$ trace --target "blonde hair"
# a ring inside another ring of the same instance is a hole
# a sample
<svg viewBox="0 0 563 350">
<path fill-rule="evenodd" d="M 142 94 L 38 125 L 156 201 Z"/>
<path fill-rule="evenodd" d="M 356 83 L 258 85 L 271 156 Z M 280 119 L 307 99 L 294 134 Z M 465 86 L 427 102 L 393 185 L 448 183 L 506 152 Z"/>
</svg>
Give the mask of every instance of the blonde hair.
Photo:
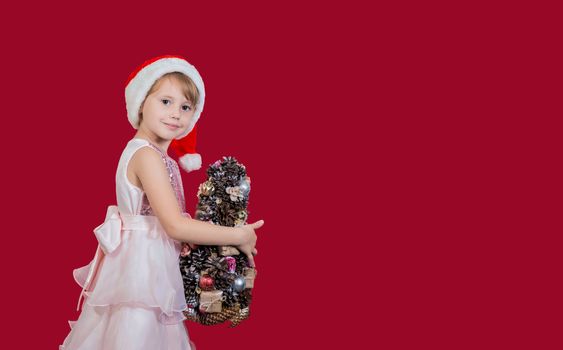
<svg viewBox="0 0 563 350">
<path fill-rule="evenodd" d="M 164 79 L 175 79 L 180 85 L 184 96 L 189 102 L 194 110 L 199 101 L 199 91 L 197 87 L 190 77 L 180 72 L 171 72 L 165 74 L 155 81 L 147 93 L 139 109 L 139 125 L 141 124 L 142 118 L 142 110 L 146 99 L 149 95 L 158 90 Z"/>
</svg>

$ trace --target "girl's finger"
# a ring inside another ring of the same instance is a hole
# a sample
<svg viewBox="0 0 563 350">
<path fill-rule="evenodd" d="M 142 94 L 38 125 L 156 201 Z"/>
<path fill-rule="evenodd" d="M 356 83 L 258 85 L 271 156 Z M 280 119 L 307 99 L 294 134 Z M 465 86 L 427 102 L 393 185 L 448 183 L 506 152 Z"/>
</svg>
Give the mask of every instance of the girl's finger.
<svg viewBox="0 0 563 350">
<path fill-rule="evenodd" d="M 254 227 L 255 228 L 259 228 L 264 224 L 264 220 L 260 220 L 252 224 Z"/>
<path fill-rule="evenodd" d="M 251 254 L 247 256 L 250 268 L 251 267 L 255 267 L 254 259 L 253 258 L 252 254 Z"/>
<path fill-rule="evenodd" d="M 257 250 L 258 249 L 254 248 L 252 253 L 254 254 L 252 255 L 257 255 Z"/>
</svg>

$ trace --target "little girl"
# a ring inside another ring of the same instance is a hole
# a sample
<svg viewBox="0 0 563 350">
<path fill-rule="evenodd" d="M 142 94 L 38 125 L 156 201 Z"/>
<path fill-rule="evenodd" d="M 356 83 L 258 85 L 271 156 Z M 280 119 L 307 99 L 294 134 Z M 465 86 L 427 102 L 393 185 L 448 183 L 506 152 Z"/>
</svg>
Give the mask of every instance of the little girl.
<svg viewBox="0 0 563 350">
<path fill-rule="evenodd" d="M 203 82 L 197 70 L 181 56 L 165 55 L 146 61 L 129 76 L 125 91 L 128 119 L 137 132 L 125 146 L 118 164 L 116 175 L 117 205 L 109 205 L 104 223 L 93 229 L 99 244 L 93 259 L 88 265 L 74 270 L 75 281 L 83 288 L 77 304 L 84 297 L 83 308 L 77 321 L 69 321 L 71 330 L 58 350 L 183 350 L 196 349 L 184 324 L 183 311 L 187 309 L 179 265 L 179 257 L 183 242 L 205 245 L 233 245 L 248 257 L 250 265 L 254 266 L 255 245 L 257 238 L 254 230 L 263 226 L 264 220 L 240 227 L 225 227 L 192 219 L 185 209 L 184 193 L 178 165 L 166 152 L 170 144 L 185 151 L 184 140 L 195 140 L 195 131 L 191 133 L 203 109 L 205 94 Z M 182 168 L 189 171 L 201 168 L 201 157 L 197 154 L 187 154 L 179 158 Z"/>
</svg>

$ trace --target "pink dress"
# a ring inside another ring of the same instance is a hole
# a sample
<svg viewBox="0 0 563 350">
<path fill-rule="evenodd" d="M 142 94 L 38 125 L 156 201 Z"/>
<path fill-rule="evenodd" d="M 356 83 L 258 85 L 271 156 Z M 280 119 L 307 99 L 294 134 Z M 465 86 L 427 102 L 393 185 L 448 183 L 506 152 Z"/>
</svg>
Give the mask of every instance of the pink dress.
<svg viewBox="0 0 563 350">
<path fill-rule="evenodd" d="M 151 147 L 161 155 L 170 175 L 170 181 L 184 216 L 191 217 L 185 210 L 184 194 L 178 163 L 147 140 L 133 137 L 127 144 L 120 158 L 116 174 L 117 206 L 109 205 L 104 222 L 94 229 L 94 234 L 99 243 L 94 257 L 89 264 L 73 271 L 74 280 L 83 288 L 78 300 L 78 308 L 83 297 L 82 310 L 77 321 L 69 321 L 70 331 L 59 350 L 191 350 L 195 349 L 184 323 L 185 317 L 182 312 L 187 309 L 178 258 L 183 244 L 169 237 L 154 214 L 144 192 L 127 179 L 127 165 L 135 151 L 145 146 Z"/>
</svg>

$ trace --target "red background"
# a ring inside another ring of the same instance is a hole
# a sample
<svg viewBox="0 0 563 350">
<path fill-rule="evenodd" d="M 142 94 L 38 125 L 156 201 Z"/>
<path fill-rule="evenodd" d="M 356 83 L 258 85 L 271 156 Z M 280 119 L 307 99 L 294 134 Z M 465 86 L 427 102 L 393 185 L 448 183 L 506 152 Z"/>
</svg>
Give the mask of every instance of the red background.
<svg viewBox="0 0 563 350">
<path fill-rule="evenodd" d="M 77 320 L 76 304 L 80 289 L 72 277 L 72 269 L 88 264 L 98 243 L 91 230 L 103 221 L 107 205 L 115 203 L 115 171 L 121 151 L 134 132 L 126 118 L 123 83 L 134 68 L 148 58 L 168 53 L 185 55 L 201 72 L 207 92 L 205 109 L 198 124 L 198 151 L 204 160 L 202 170 L 183 175 L 188 211 L 195 212 L 197 186 L 205 180 L 205 167 L 225 155 L 233 155 L 246 166 L 252 181 L 248 221 L 266 220 L 258 235 L 257 277 L 250 319 L 233 329 L 186 324 L 198 349 L 448 349 L 561 348 L 561 119 L 560 19 L 555 8 L 540 3 L 500 2 L 467 3 L 435 2 L 370 5 L 355 1 L 343 3 L 266 2 L 122 4 L 46 3 L 2 10 L 3 79 L 2 148 L 5 218 L 2 262 L 4 319 L 10 328 L 3 340 L 6 348 L 57 348 L 69 331 L 68 320 Z"/>
</svg>

